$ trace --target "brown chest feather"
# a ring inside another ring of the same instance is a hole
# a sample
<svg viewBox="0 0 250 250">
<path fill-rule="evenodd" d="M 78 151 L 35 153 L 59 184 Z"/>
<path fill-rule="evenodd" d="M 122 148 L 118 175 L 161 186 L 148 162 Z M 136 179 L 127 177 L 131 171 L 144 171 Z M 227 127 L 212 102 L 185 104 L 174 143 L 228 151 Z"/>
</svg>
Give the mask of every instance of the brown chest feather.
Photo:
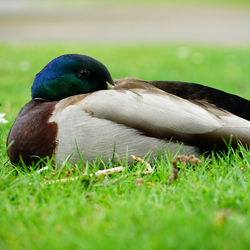
<svg viewBox="0 0 250 250">
<path fill-rule="evenodd" d="M 41 157 L 52 156 L 53 153 L 56 147 L 57 124 L 53 122 L 48 122 L 49 118 L 51 115 L 57 102 L 47 102 L 37 99 L 32 100 L 24 106 L 18 115 L 9 133 L 7 141 L 7 146 L 12 143 L 12 144 L 8 150 L 8 154 L 12 163 L 17 164 L 22 156 L 23 161 L 28 165 L 38 160 L 37 156 Z"/>
</svg>

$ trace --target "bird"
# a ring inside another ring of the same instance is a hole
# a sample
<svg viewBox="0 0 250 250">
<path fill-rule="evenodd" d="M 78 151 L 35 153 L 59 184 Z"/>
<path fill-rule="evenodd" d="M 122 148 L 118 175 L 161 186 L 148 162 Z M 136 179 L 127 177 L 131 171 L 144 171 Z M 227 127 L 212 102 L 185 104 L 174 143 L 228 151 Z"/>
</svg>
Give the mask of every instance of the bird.
<svg viewBox="0 0 250 250">
<path fill-rule="evenodd" d="M 7 140 L 8 155 L 12 164 L 18 164 L 21 159 L 27 166 L 37 161 L 41 158 L 48 157 L 52 158 L 54 163 L 60 164 L 66 160 L 74 165 L 81 160 L 92 162 L 100 156 L 103 162 L 107 162 L 112 159 L 121 160 L 132 154 L 142 157 L 148 154 L 153 158 L 161 152 L 193 154 L 200 154 L 217 150 L 227 150 L 229 144 L 236 149 L 239 142 L 246 147 L 250 147 L 250 101 L 238 96 L 199 84 L 173 81 L 148 81 L 132 78 L 128 78 L 113 80 L 110 73 L 104 64 L 89 56 L 77 54 L 68 54 L 57 57 L 50 62 L 35 76 L 31 89 L 31 100 L 22 108 L 10 130 Z"/>
</svg>

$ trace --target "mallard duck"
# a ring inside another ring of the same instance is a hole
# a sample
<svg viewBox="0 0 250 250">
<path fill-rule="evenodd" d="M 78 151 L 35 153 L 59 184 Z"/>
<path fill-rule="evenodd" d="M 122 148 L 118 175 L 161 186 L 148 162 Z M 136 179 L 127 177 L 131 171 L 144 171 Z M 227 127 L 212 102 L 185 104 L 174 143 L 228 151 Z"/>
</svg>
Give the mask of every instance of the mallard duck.
<svg viewBox="0 0 250 250">
<path fill-rule="evenodd" d="M 131 154 L 142 157 L 149 152 L 154 156 L 161 150 L 167 150 L 171 153 L 179 152 L 189 154 L 196 154 L 215 149 L 220 150 L 228 147 L 225 142 L 231 141 L 231 146 L 236 147 L 239 140 L 243 145 L 250 146 L 250 101 L 212 88 L 192 83 L 155 81 L 151 82 L 128 78 L 114 81 L 106 67 L 98 61 L 90 57 L 76 54 L 70 54 L 58 57 L 52 61 L 36 75 L 31 90 L 32 100 L 25 105 L 18 115 L 11 129 L 7 140 L 8 154 L 13 165 L 18 163 L 21 157 L 26 164 L 30 164 L 39 157 L 53 156 L 54 162 L 60 163 L 68 157 L 69 162 L 74 163 L 78 162 L 81 156 L 84 161 L 94 161 L 100 154 L 105 163 L 115 155 L 121 159 Z"/>
</svg>

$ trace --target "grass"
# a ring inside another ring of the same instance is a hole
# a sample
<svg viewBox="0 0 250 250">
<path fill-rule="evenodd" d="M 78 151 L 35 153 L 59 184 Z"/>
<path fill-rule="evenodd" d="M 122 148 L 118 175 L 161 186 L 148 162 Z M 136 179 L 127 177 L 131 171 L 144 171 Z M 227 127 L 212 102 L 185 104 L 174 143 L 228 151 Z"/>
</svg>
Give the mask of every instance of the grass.
<svg viewBox="0 0 250 250">
<path fill-rule="evenodd" d="M 194 168 L 190 165 L 181 166 L 179 177 L 169 187 L 168 180 L 172 172 L 172 156 L 160 155 L 154 164 L 155 170 L 152 175 L 140 176 L 134 174 L 143 167 L 140 162 L 127 167 L 126 173 L 110 176 L 109 181 L 120 177 L 124 174 L 128 175 L 117 183 L 100 186 L 106 182 L 101 178 L 89 178 L 72 182 L 41 185 L 45 178 L 54 179 L 65 177 L 65 171 L 70 170 L 72 166 L 65 165 L 62 169 L 63 173 L 52 174 L 52 167 L 40 174 L 33 171 L 14 169 L 10 164 L 6 154 L 5 143 L 8 132 L 19 110 L 30 98 L 30 87 L 35 74 L 52 58 L 65 53 L 78 53 L 87 54 L 100 60 L 109 68 L 114 79 L 130 76 L 151 80 L 178 80 L 198 82 L 250 98 L 249 70 L 250 66 L 250 48 L 232 48 L 173 45 L 146 46 L 140 45 L 127 46 L 54 45 L 27 46 L 23 45 L 1 45 L 0 46 L 0 113 L 5 113 L 9 123 L 0 125 L 0 249 L 153 249 L 249 249 L 250 245 L 250 194 L 250 152 L 244 150 L 226 153 L 220 157 L 202 158 L 202 164 Z M 78 165 L 72 176 L 77 176 L 85 169 L 90 172 L 99 170 L 100 160 L 89 165 Z M 144 180 L 143 186 L 137 186 L 136 181 L 141 176 Z M 104 167 L 111 167 L 115 164 L 108 164 Z"/>
</svg>

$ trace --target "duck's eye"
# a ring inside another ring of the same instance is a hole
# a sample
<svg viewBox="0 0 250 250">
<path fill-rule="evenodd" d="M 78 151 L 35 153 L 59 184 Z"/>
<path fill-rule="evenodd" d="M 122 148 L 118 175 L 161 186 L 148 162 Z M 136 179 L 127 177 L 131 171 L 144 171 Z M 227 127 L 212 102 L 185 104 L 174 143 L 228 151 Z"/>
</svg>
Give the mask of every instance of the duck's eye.
<svg viewBox="0 0 250 250">
<path fill-rule="evenodd" d="M 84 79 L 88 77 L 89 77 L 90 73 L 90 71 L 88 69 L 84 68 L 82 69 L 78 72 L 78 77 Z"/>
</svg>

